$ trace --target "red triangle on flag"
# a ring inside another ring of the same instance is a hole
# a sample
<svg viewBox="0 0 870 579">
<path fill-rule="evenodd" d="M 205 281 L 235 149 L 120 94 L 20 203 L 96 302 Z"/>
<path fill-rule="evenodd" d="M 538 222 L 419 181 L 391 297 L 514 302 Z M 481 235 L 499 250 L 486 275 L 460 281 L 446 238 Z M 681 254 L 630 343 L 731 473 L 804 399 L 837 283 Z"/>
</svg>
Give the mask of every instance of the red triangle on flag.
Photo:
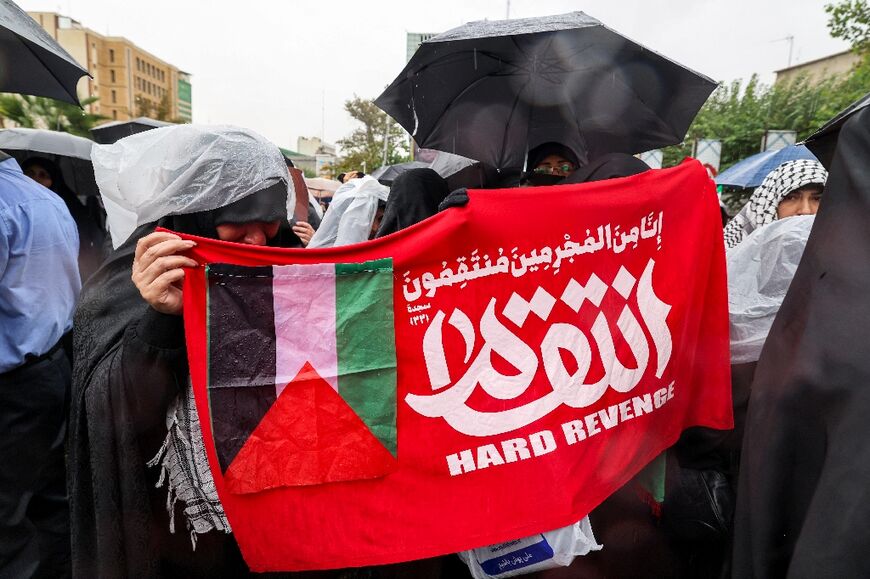
<svg viewBox="0 0 870 579">
<path fill-rule="evenodd" d="M 372 433 L 353 410 L 310 364 L 306 363 L 295 378 L 283 390 L 275 402 L 251 434 L 225 472 L 224 481 L 228 490 L 236 494 L 255 493 L 278 487 L 315 485 L 333 482 L 380 478 L 397 469 L 397 460 Z"/>
</svg>

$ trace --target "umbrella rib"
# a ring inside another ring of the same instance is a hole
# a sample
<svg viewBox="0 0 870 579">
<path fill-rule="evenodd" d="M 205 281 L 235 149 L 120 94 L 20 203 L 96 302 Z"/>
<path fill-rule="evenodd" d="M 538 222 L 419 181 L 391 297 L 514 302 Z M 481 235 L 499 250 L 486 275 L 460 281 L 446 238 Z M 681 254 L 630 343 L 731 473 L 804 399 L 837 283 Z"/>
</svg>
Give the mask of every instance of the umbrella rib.
<svg viewBox="0 0 870 579">
<path fill-rule="evenodd" d="M 505 151 L 507 146 L 508 134 L 512 119 L 517 108 L 520 97 L 528 87 L 529 83 L 528 82 L 516 93 L 510 114 L 506 122 L 499 154 L 499 169 L 501 168 L 504 162 Z M 526 140 L 528 141 L 528 134 L 527 132 Z M 523 162 L 525 166 L 525 159 Z"/>
<path fill-rule="evenodd" d="M 431 67 L 447 63 L 449 64 L 449 59 L 456 57 L 463 57 L 471 50 L 465 51 L 450 53 L 437 58 L 425 64 L 418 69 L 414 71 L 414 75 L 417 75 Z M 483 51 L 478 49 L 477 52 L 478 55 L 487 57 L 494 61 L 497 61 L 503 64 L 514 67 L 520 70 L 525 70 L 514 62 L 505 60 L 505 59 L 487 51 Z"/>
<path fill-rule="evenodd" d="M 515 36 L 511 35 L 510 38 L 513 44 L 520 53 L 527 60 L 531 59 L 530 58 L 529 56 L 526 52 L 517 42 Z"/>
<path fill-rule="evenodd" d="M 477 79 L 466 87 L 449 102 L 445 108 L 439 115 L 437 120 L 428 133 L 427 139 L 441 126 L 446 114 L 453 106 L 460 99 L 469 91 L 476 87 L 480 83 L 496 75 L 486 75 Z"/>
<path fill-rule="evenodd" d="M 579 117 L 575 108 L 574 102 L 571 98 L 567 101 L 570 108 L 575 124 L 578 135 L 582 138 L 587 150 L 582 153 L 588 157 L 589 153 L 588 148 L 588 143 L 587 143 L 580 124 Z M 575 151 L 575 155 L 580 153 Z"/>
<path fill-rule="evenodd" d="M 619 77 L 615 76 L 614 79 L 617 80 L 634 95 L 642 106 L 657 119 L 658 119 L 663 126 L 667 128 L 671 137 L 680 141 L 683 137 L 675 134 L 674 129 L 654 110 L 650 107 L 631 85 L 625 82 Z"/>
<path fill-rule="evenodd" d="M 41 57 L 38 52 L 31 47 L 27 40 L 23 38 L 18 34 L 13 32 L 13 34 L 18 41 L 34 56 L 57 83 L 66 94 L 73 98 L 76 103 L 80 103 L 77 94 L 72 94 L 64 85 L 48 64 Z"/>
</svg>

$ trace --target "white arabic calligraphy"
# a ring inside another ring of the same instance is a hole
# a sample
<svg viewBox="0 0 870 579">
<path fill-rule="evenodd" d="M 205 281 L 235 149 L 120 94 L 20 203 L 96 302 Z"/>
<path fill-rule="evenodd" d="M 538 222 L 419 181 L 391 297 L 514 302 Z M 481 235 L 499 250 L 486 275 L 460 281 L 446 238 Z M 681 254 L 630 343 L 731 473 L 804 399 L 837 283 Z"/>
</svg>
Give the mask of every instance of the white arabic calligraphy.
<svg viewBox="0 0 870 579">
<path fill-rule="evenodd" d="M 598 226 L 594 236 L 588 228 L 582 244 L 572 241 L 570 235 L 566 234 L 562 245 L 554 248 L 547 246 L 533 249 L 526 254 L 520 254 L 518 246 L 512 249 L 508 257 L 500 247 L 498 257 L 494 264 L 488 255 L 478 256 L 479 250 L 474 250 L 469 257 L 457 257 L 455 269 L 448 266 L 448 261 L 442 261 L 441 270 L 436 277 L 435 273 L 428 271 L 412 279 L 409 272 L 404 273 L 403 295 L 409 304 L 424 296 L 433 298 L 439 288 L 457 285 L 464 289 L 469 281 L 500 274 L 509 274 L 516 278 L 524 276 L 529 272 L 551 269 L 555 275 L 560 270 L 563 260 L 573 263 L 576 256 L 607 250 L 619 254 L 628 249 L 636 249 L 640 241 L 655 238 L 660 250 L 663 219 L 663 211 L 657 215 L 653 212 L 641 219 L 640 224 L 623 230 L 621 225 L 606 224 Z"/>
<path fill-rule="evenodd" d="M 506 433 L 531 424 L 563 404 L 573 408 L 584 408 L 598 401 L 609 387 L 623 393 L 631 391 L 640 381 L 650 363 L 650 347 L 641 324 L 626 302 L 615 324 L 636 360 L 636 368 L 627 368 L 617 357 L 611 328 L 603 312 L 599 312 L 590 330 L 604 368 L 604 376 L 594 383 L 585 382 L 593 361 L 593 349 L 585 333 L 577 326 L 567 323 L 552 323 L 540 346 L 541 360 L 552 389 L 548 394 L 521 406 L 493 412 L 484 412 L 470 408 L 466 403 L 478 384 L 490 396 L 498 400 L 512 400 L 522 395 L 530 386 L 539 366 L 539 359 L 535 351 L 502 323 L 496 315 L 496 299 L 491 298 L 480 320 L 480 334 L 484 344 L 461 377 L 453 384 L 444 349 L 443 327 L 446 316 L 442 311 L 437 311 L 423 338 L 424 356 L 433 393 L 429 395 L 408 394 L 404 400 L 419 414 L 434 418 L 441 417 L 456 430 L 466 435 L 486 436 Z M 671 307 L 656 296 L 652 284 L 655 262 L 650 258 L 639 280 L 621 267 L 610 286 L 627 300 L 633 295 L 642 321 L 649 333 L 656 351 L 655 376 L 660 379 L 671 358 L 672 340 L 666 319 Z M 529 302 L 514 293 L 502 310 L 503 316 L 521 328 L 531 313 L 546 322 L 557 300 L 539 287 Z M 598 307 L 608 287 L 593 273 L 584 287 L 572 279 L 559 299 L 576 313 L 586 299 Z M 470 360 L 477 339 L 471 320 L 457 307 L 446 321 L 460 332 L 465 346 L 465 365 Z M 494 352 L 519 371 L 511 375 L 502 375 L 491 365 Z M 559 350 L 571 352 L 578 368 L 572 374 L 566 368 Z"/>
</svg>

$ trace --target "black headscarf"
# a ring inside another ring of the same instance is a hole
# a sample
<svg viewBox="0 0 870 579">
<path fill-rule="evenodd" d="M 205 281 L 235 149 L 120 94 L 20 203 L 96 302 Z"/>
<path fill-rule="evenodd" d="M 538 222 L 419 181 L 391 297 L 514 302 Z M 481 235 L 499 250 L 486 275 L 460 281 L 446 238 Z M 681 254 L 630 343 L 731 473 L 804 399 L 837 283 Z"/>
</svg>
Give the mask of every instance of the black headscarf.
<svg viewBox="0 0 870 579">
<path fill-rule="evenodd" d="M 428 168 L 409 170 L 399 175 L 393 183 L 386 205 L 381 225 L 376 237 L 383 237 L 412 225 L 436 214 L 439 206 L 449 192 L 446 180 L 433 170 Z"/>
<path fill-rule="evenodd" d="M 47 158 L 35 156 L 27 158 L 21 165 L 22 171 L 25 172 L 33 166 L 39 166 L 46 170 L 50 175 L 52 182 L 50 189 L 58 195 L 68 203 L 72 200 L 78 201 L 75 197 L 75 193 L 68 187 L 63 178 L 61 169 L 55 162 Z"/>
<path fill-rule="evenodd" d="M 573 163 L 575 167 L 579 167 L 580 163 L 578 156 L 572 149 L 558 142 L 548 142 L 537 146 L 529 151 L 527 156 L 526 171 L 522 176 L 521 182 L 533 186 L 543 186 L 559 184 L 563 181 L 564 177 L 559 175 L 535 173 L 535 168 L 546 158 L 552 155 L 556 155 Z"/>
<path fill-rule="evenodd" d="M 580 163 L 578 156 L 572 149 L 558 142 L 548 142 L 537 146 L 529 151 L 527 158 L 527 171 L 533 171 L 547 156 L 556 155 L 572 162 L 577 167 Z"/>
<path fill-rule="evenodd" d="M 170 535 L 165 490 L 154 490 L 156 473 L 146 471 L 145 462 L 156 453 L 166 433 L 165 419 L 168 407 L 188 381 L 182 317 L 157 313 L 145 303 L 132 281 L 131 268 L 138 240 L 159 226 L 179 232 L 217 239 L 216 226 L 222 223 L 239 223 L 247 221 L 274 221 L 277 214 L 286 220 L 286 184 L 283 193 L 268 187 L 224 208 L 212 211 L 168 217 L 140 227 L 106 261 L 84 286 L 74 320 L 74 360 L 69 449 L 69 486 L 75 575 L 82 576 L 119 577 L 123 576 L 158 577 L 168 573 L 166 565 L 189 564 L 191 569 L 174 572 L 180 576 L 237 576 L 245 567 L 231 537 L 215 533 L 202 537 L 193 553 L 186 532 Z"/>
<path fill-rule="evenodd" d="M 105 220 L 105 215 L 96 198 L 89 196 L 87 205 L 82 203 L 64 181 L 60 167 L 52 161 L 43 157 L 30 157 L 22 163 L 22 170 L 25 171 L 34 165 L 39 166 L 46 170 L 50 175 L 52 182 L 50 189 L 62 199 L 76 224 L 79 237 L 79 257 L 78 262 L 81 281 L 85 281 L 97 270 L 105 255 L 103 247 L 105 242 L 106 234 L 104 226 Z"/>
<path fill-rule="evenodd" d="M 75 361 L 74 378 L 84 379 L 94 366 L 119 339 L 131 322 L 139 318 L 148 308 L 131 279 L 132 262 L 139 239 L 153 232 L 157 226 L 181 233 L 217 239 L 216 226 L 225 223 L 286 220 L 286 184 L 280 182 L 217 210 L 165 217 L 156 222 L 139 226 L 125 243 L 111 253 L 82 290 L 76 312 L 75 333 Z M 268 245 L 280 245 L 282 240 L 272 239 Z"/>
</svg>

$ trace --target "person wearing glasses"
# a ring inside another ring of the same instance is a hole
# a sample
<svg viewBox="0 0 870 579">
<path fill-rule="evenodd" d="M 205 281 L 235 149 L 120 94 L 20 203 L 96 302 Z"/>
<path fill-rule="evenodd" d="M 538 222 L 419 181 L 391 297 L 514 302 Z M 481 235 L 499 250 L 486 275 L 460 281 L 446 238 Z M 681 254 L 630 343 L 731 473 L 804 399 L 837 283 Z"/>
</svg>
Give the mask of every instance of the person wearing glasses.
<svg viewBox="0 0 870 579">
<path fill-rule="evenodd" d="M 568 147 L 556 142 L 547 142 L 536 147 L 529 151 L 527 158 L 526 170 L 521 181 L 521 186 L 540 186 L 556 184 L 572 174 L 580 165 L 577 154 Z"/>
</svg>

